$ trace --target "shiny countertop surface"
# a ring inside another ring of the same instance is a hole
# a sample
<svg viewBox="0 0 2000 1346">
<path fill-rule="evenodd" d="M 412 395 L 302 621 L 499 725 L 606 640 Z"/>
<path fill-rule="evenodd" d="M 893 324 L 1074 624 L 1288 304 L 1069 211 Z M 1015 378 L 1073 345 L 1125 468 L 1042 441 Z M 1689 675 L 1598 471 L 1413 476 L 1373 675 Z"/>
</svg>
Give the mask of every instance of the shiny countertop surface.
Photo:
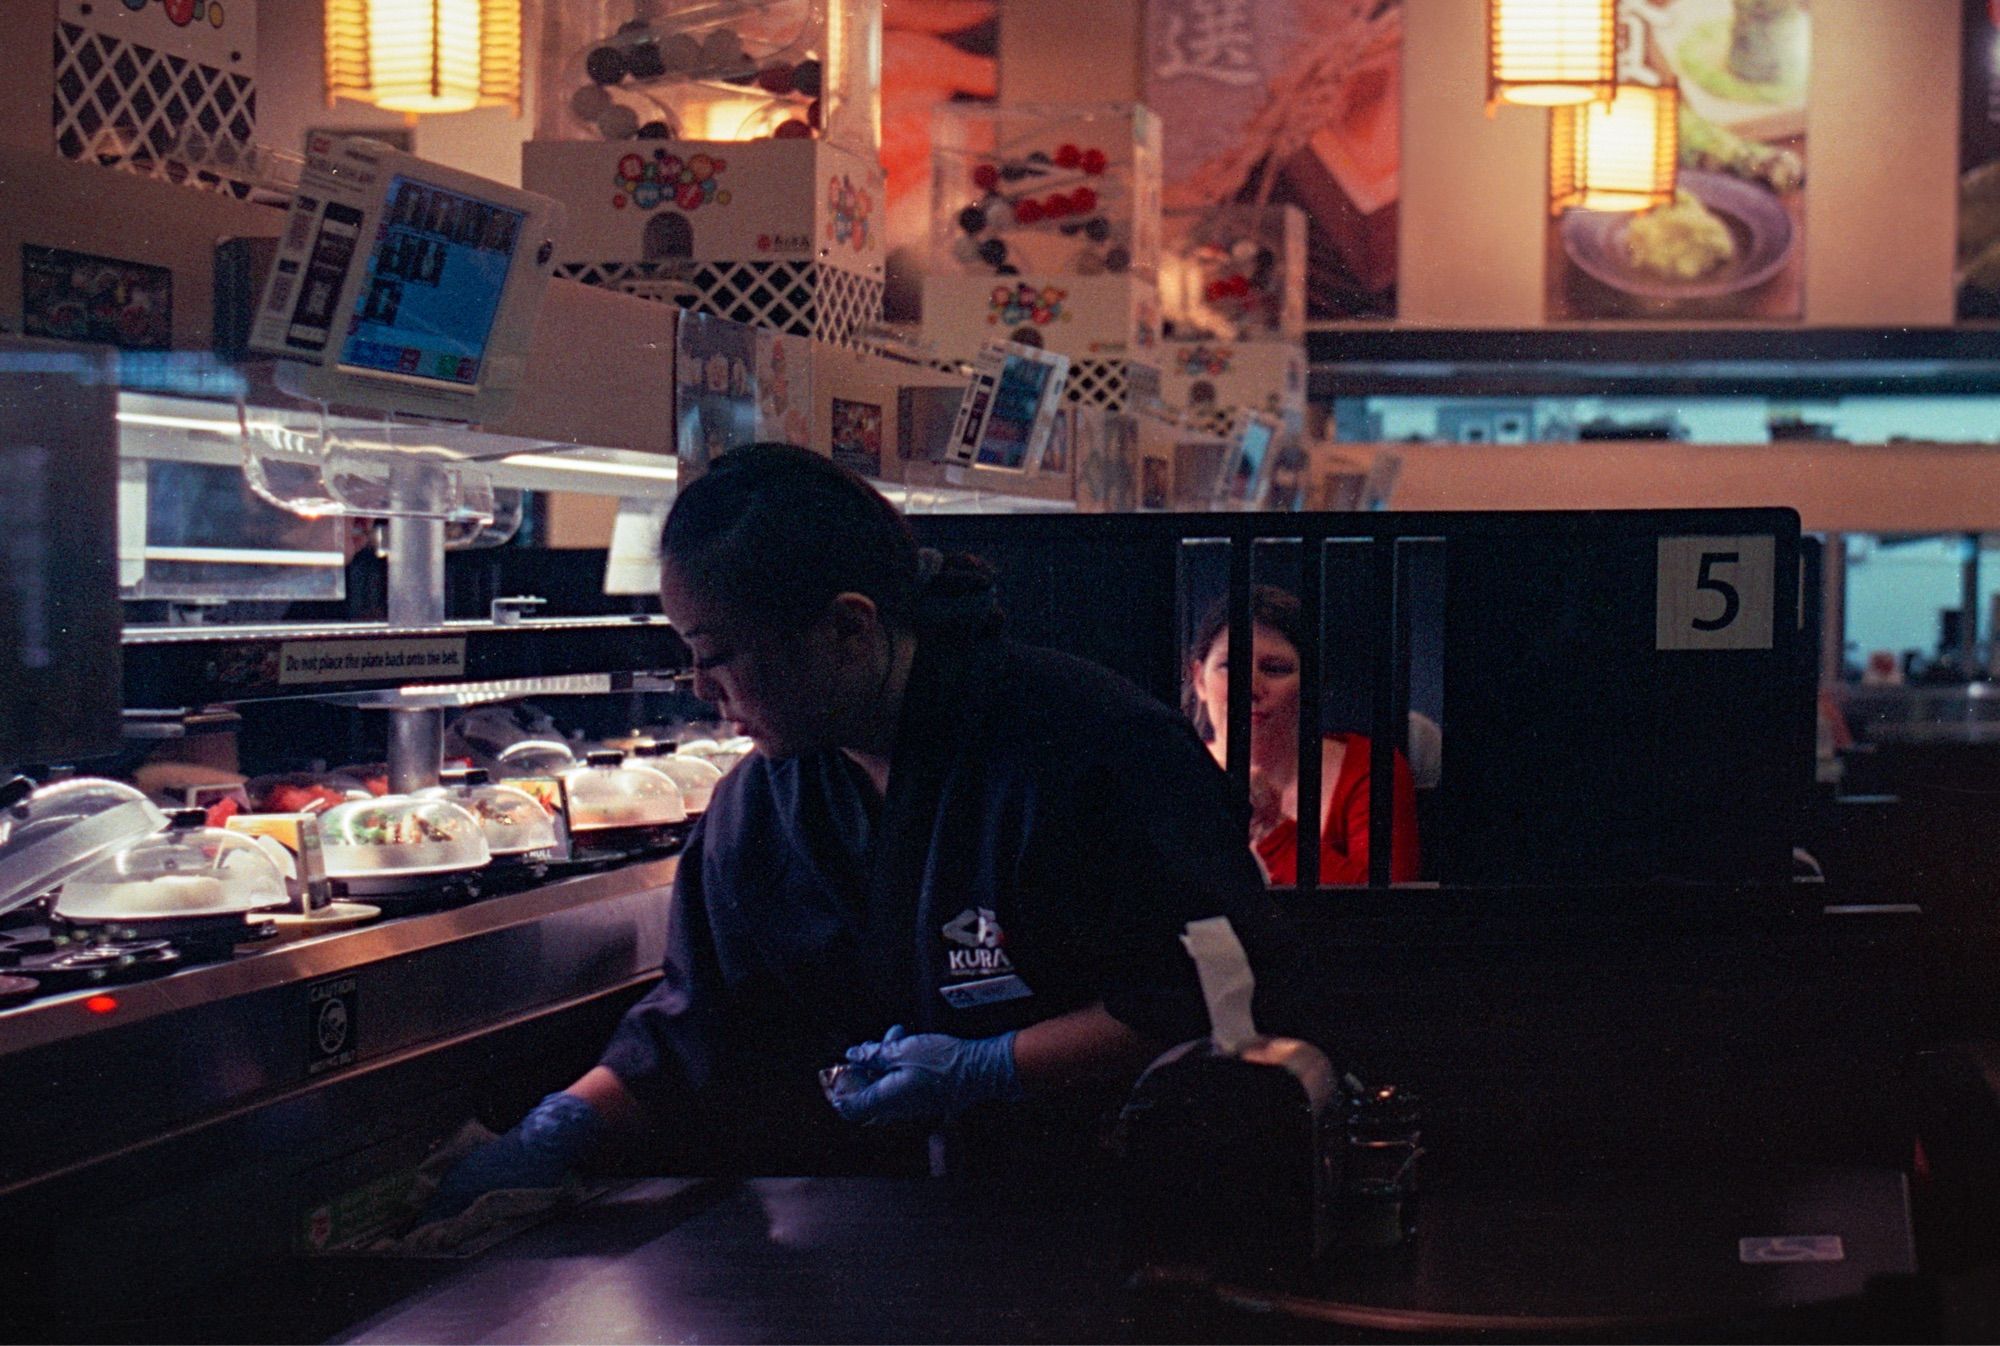
<svg viewBox="0 0 2000 1346">
<path fill-rule="evenodd" d="M 954 1181 L 853 1178 L 765 1178 L 742 1182 L 646 1181 L 511 1240 L 332 1339 L 345 1342 L 1098 1341 L 1134 1338 L 1132 1307 L 1120 1296 L 1114 1216 L 1101 1206 L 1024 1202 L 1019 1192 L 963 1186 Z"/>
<path fill-rule="evenodd" d="M 1493 1331 L 1598 1336 L 1671 1332 L 1669 1339 L 1700 1339 L 1717 1325 L 1833 1304 L 1844 1314 L 1873 1286 L 1915 1273 L 1903 1175 L 1873 1169 L 1556 1173 L 1517 1174 L 1448 1182 L 1426 1197 L 1416 1236 L 1400 1250 L 1338 1252 L 1301 1293 L 1281 1296 L 1254 1288 L 1129 1289 L 1122 1267 L 1116 1195 L 1034 1196 L 957 1179 L 769 1178 L 743 1182 L 645 1181 L 449 1269 L 333 1336 L 342 1342 L 1061 1341 L 1272 1339 L 1311 1324 L 1433 1337 Z M 1837 1260 L 1799 1261 L 1800 1243 L 1766 1244 L 1770 1261 L 1748 1260 L 1742 1240 L 1799 1240 L 1839 1239 Z"/>
</svg>

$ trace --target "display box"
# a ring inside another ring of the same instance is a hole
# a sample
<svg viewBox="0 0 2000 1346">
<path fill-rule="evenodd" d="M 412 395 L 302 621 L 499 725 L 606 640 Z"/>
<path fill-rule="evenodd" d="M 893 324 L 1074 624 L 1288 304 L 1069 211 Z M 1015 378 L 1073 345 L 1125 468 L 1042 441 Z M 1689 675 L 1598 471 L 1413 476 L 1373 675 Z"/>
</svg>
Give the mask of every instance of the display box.
<svg viewBox="0 0 2000 1346">
<path fill-rule="evenodd" d="M 1080 358 L 1143 358 L 1159 344 L 1159 300 L 1153 285 L 1129 276 L 1082 277 L 1042 274 L 1000 278 L 945 274 L 924 277 L 923 334 L 926 342 L 945 355 L 968 360 L 990 339 L 1008 340 Z"/>
<path fill-rule="evenodd" d="M 880 149 L 881 0 L 754 0 L 668 5 L 659 0 L 586 0 L 554 7 L 545 28 L 554 58 L 545 68 L 542 86 L 556 92 L 537 128 L 543 139 L 666 140 L 745 143 L 774 139 L 824 140 L 874 161 Z"/>
<path fill-rule="evenodd" d="M 884 270 L 882 170 L 876 161 L 825 141 L 795 140 L 741 144 L 655 140 L 623 142 L 535 141 L 523 145 L 523 185 L 569 206 L 570 222 L 559 245 L 557 275 L 649 298 L 680 303 L 727 319 L 824 340 L 851 342 L 880 319 Z"/>
<path fill-rule="evenodd" d="M 557 279 L 548 285 L 537 316 L 520 387 L 502 419 L 483 428 L 492 433 L 547 443 L 578 444 L 668 455 L 676 452 L 672 402 L 659 394 L 672 381 L 679 310 L 592 287 Z"/>
<path fill-rule="evenodd" d="M 1174 341 L 1302 341 L 1305 319 L 1306 216 L 1295 207 L 1227 204 L 1207 208 L 1170 210 L 1163 215 L 1160 281 L 1164 336 Z"/>
<path fill-rule="evenodd" d="M 1229 451 L 1227 435 L 1212 433 L 1158 416 L 1142 414 L 1137 417 L 1138 470 L 1136 508 L 1142 511 L 1200 512 L 1214 509 Z"/>
<path fill-rule="evenodd" d="M 1319 512 L 1350 512 L 1362 508 L 1370 477 L 1373 459 L 1365 456 L 1358 457 L 1343 451 L 1346 447 L 1327 440 L 1302 446 L 1308 460 L 1298 508 Z"/>
<path fill-rule="evenodd" d="M 0 6 L 0 48 L 27 66 L 26 53 L 50 54 L 53 18 L 53 66 L 41 67 L 50 94 L 42 100 L 54 152 L 64 158 L 245 198 L 251 194 L 253 178 L 232 168 L 251 155 L 257 140 L 258 17 L 256 0 L 108 3 L 101 0 L 44 0 Z M 16 129 L 13 144 L 31 145 Z"/>
<path fill-rule="evenodd" d="M 756 357 L 755 383 L 757 440 L 768 442 L 781 442 L 810 447 L 814 442 L 814 370 L 818 349 L 809 338 L 758 328 L 755 341 Z"/>
<path fill-rule="evenodd" d="M 1015 104 L 945 103 L 938 108 L 933 134 L 932 273 L 974 277 L 1134 275 L 1150 283 L 1156 278 L 1160 252 L 1161 159 L 1159 121 L 1142 104 Z"/>
<path fill-rule="evenodd" d="M 1073 500 L 1076 457 L 1072 424 L 1080 409 L 1066 406 L 1057 414 L 1054 433 L 1038 467 L 1032 471 L 1004 471 L 978 466 L 960 466 L 942 461 L 967 384 L 965 376 L 864 352 L 820 345 L 814 362 L 815 450 L 870 479 L 905 490 L 909 508 L 922 508 L 924 492 L 980 493 L 1007 500 L 1032 500 L 1062 507 Z"/>
<path fill-rule="evenodd" d="M 1193 425 L 1220 432 L 1229 427 L 1235 408 L 1276 414 L 1294 434 L 1303 427 L 1307 385 L 1307 364 L 1303 344 L 1293 341 L 1209 342 L 1166 342 L 1161 348 L 1161 399 Z"/>
<path fill-rule="evenodd" d="M 673 392 L 668 399 L 675 421 L 679 488 L 684 489 L 706 472 L 708 465 L 727 451 L 756 442 L 759 430 L 757 329 L 696 311 L 681 314 L 677 328 Z"/>
</svg>

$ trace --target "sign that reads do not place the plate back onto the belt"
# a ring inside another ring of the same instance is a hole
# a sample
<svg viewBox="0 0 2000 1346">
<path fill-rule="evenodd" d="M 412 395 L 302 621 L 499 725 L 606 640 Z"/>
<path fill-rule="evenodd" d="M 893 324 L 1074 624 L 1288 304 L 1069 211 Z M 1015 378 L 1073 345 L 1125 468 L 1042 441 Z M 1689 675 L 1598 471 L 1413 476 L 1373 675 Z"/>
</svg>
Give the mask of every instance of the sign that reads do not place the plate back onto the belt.
<svg viewBox="0 0 2000 1346">
<path fill-rule="evenodd" d="M 288 641 L 279 646 L 279 684 L 284 685 L 364 681 L 394 681 L 462 677 L 466 670 L 464 637 L 435 638 L 425 637 L 360 640 Z"/>
</svg>

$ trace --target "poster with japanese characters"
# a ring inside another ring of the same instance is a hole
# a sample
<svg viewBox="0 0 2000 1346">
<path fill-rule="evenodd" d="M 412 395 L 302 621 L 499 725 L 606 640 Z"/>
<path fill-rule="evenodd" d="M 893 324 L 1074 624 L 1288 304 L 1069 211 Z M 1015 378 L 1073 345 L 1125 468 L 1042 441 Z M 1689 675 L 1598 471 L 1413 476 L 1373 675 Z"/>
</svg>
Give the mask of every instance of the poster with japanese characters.
<svg viewBox="0 0 2000 1346">
<path fill-rule="evenodd" d="M 2000 320 L 2000 0 L 1964 0 L 1960 132 L 1960 179 L 1957 250 L 1955 275 L 1956 317 L 1961 320 Z"/>
<path fill-rule="evenodd" d="M 1319 320 L 1394 317 L 1396 310 L 1402 36 L 1402 0 L 1147 0 L 1144 99 L 1162 120 L 1166 206 L 1194 209 L 1228 203 L 1290 203 L 1309 218 L 1308 317 Z"/>
<path fill-rule="evenodd" d="M 1546 314 L 1551 322 L 1604 319 L 1797 321 L 1803 314 L 1807 91 L 1810 59 L 1809 0 L 1621 0 L 1621 60 L 1655 83 L 1671 78 L 1680 88 L 1678 188 L 1673 202 L 1634 214 L 1570 209 L 1551 219 L 1546 238 Z"/>
<path fill-rule="evenodd" d="M 881 96 L 882 158 L 886 174 L 886 239 L 890 250 L 885 315 L 896 322 L 916 319 L 925 252 L 928 247 L 933 115 L 938 103 L 997 99 L 1000 0 L 884 0 Z"/>
</svg>

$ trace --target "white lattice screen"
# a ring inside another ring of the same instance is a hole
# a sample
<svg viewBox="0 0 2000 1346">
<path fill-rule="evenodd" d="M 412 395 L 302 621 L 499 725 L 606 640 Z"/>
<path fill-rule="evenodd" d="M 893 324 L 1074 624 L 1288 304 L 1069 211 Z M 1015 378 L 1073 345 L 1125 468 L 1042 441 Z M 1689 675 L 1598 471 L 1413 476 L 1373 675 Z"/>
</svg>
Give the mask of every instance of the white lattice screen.
<svg viewBox="0 0 2000 1346">
<path fill-rule="evenodd" d="M 226 141 L 248 148 L 255 135 L 256 95 L 254 78 L 66 22 L 56 23 L 52 120 L 55 147 L 61 156 L 245 196 L 249 187 L 179 161 L 173 155 L 183 136 L 197 131 L 210 143 Z"/>
<path fill-rule="evenodd" d="M 1131 411 L 1158 399 L 1159 377 L 1156 367 L 1134 361 L 1077 358 L 1072 360 L 1065 396 L 1067 401 L 1117 412 Z"/>
<path fill-rule="evenodd" d="M 702 263 L 672 262 L 567 263 L 557 266 L 556 275 L 654 300 L 672 302 L 732 321 L 852 347 L 860 345 L 860 332 L 880 321 L 884 282 L 808 261 L 743 261 Z"/>
</svg>

